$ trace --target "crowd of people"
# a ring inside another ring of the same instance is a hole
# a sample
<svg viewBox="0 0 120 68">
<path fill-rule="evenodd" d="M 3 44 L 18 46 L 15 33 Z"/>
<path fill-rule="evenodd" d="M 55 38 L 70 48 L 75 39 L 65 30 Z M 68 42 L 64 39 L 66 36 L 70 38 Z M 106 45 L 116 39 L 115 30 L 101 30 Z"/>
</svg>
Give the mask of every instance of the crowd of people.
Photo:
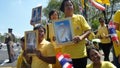
<svg viewBox="0 0 120 68">
<path fill-rule="evenodd" d="M 118 36 L 118 42 L 114 41 L 111 40 L 111 39 L 107 25 L 108 24 L 105 24 L 104 20 L 101 16 L 99 19 L 100 25 L 98 28 L 97 34 L 95 34 L 90 30 L 92 29 L 89 25 L 86 20 L 82 15 L 78 14 L 74 14 L 75 7 L 74 6 L 73 2 L 70 0 L 63 0 L 60 7 L 60 11 L 63 12 L 64 16 L 64 18 L 71 18 L 71 23 L 72 29 L 74 33 L 72 40 L 72 44 L 61 46 L 59 44 L 59 48 L 58 46 L 55 41 L 56 41 L 56 38 L 54 33 L 53 22 L 55 20 L 59 20 L 59 14 L 57 10 L 55 10 L 55 9 L 49 12 L 49 19 L 48 23 L 44 26 L 42 24 L 35 26 L 35 24 L 32 24 L 34 28 L 33 27 L 33 31 L 36 30 L 38 31 L 38 44 L 36 49 L 34 50 L 33 51 L 34 55 L 29 55 L 29 50 L 25 49 L 25 37 L 22 37 L 21 39 L 21 43 L 22 51 L 17 60 L 17 68 L 64 68 L 62 65 L 56 57 L 57 53 L 68 54 L 69 54 L 72 60 L 71 65 L 72 63 L 73 68 L 120 68 L 120 42 L 120 10 L 116 11 L 115 15 L 114 13 L 113 21 L 116 27 L 116 33 Z M 100 39 L 99 47 L 103 50 L 104 56 L 104 60 L 101 60 L 101 55 L 99 51 L 99 48 L 94 47 L 96 46 L 87 45 L 86 47 L 86 38 L 88 38 L 88 41 L 90 36 L 93 37 L 89 40 L 91 40 L 95 38 Z M 110 61 L 109 57 L 110 51 L 112 48 L 113 46 L 113 62 Z M 87 59 L 88 57 L 91 61 L 91 63 L 89 64 L 87 63 Z M 90 47 L 87 47 L 88 46 Z"/>
</svg>

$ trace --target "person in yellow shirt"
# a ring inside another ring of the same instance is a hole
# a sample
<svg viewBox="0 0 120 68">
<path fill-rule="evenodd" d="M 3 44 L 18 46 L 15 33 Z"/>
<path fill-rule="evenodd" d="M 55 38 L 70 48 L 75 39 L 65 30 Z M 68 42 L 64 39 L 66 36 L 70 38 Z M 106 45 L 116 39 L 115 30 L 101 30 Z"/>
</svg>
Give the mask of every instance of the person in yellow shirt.
<svg viewBox="0 0 120 68">
<path fill-rule="evenodd" d="M 49 20 L 46 25 L 46 32 L 47 30 L 46 36 L 46 40 L 51 41 L 49 42 L 54 42 L 54 35 L 53 22 L 54 21 L 59 19 L 59 15 L 57 10 L 54 9 L 50 11 L 49 14 Z"/>
<path fill-rule="evenodd" d="M 47 31 L 46 36 L 46 40 L 50 41 L 53 45 L 55 50 L 55 54 L 58 54 L 56 53 L 61 52 L 61 47 L 57 47 L 57 46 L 54 39 L 54 35 L 53 22 L 54 20 L 58 20 L 59 19 L 59 15 L 57 10 L 54 9 L 50 11 L 49 14 L 49 23 L 47 23 L 46 28 Z M 56 63 L 52 65 L 52 68 L 62 68 L 58 60 L 56 58 Z"/>
<path fill-rule="evenodd" d="M 93 46 L 97 48 L 99 48 L 97 44 L 97 41 L 96 44 L 93 40 L 95 39 L 95 34 L 92 30 L 91 32 L 86 39 L 86 46 L 89 47 Z M 95 45 L 92 45 L 93 44 Z"/>
<path fill-rule="evenodd" d="M 86 68 L 116 68 L 116 66 L 114 66 L 111 62 L 107 61 L 101 61 L 101 55 L 98 49 L 92 47 L 90 48 L 87 49 L 88 58 L 93 62 L 89 64 L 87 64 Z"/>
<path fill-rule="evenodd" d="M 85 38 L 90 34 L 91 30 L 91 28 L 88 24 L 83 16 L 81 15 L 74 14 L 74 9 L 73 2 L 70 0 L 63 0 L 61 4 L 60 9 L 64 14 L 65 18 L 67 18 L 71 17 L 71 23 L 74 35 L 72 40 L 73 42 L 73 44 L 69 44 L 69 46 L 63 46 L 62 48 L 62 52 L 67 54 L 71 54 L 70 55 L 72 59 L 72 63 L 74 68 L 86 68 L 87 60 L 87 56 L 86 47 L 85 42 L 86 44 Z"/>
<path fill-rule="evenodd" d="M 100 26 L 98 27 L 98 31 L 96 35 L 97 38 L 100 39 L 101 43 L 100 41 L 99 45 L 103 51 L 104 55 L 104 60 L 106 61 L 110 61 L 109 56 L 111 47 L 112 47 L 111 39 L 110 38 L 108 29 L 106 24 L 105 23 L 103 18 L 99 18 Z"/>
<path fill-rule="evenodd" d="M 24 45 L 25 41 L 23 36 L 20 40 L 21 42 L 21 46 L 22 50 L 19 56 L 18 57 L 16 67 L 19 68 L 31 68 L 31 62 L 30 61 L 31 57 L 27 56 L 25 53 L 25 43 Z"/>
<path fill-rule="evenodd" d="M 118 37 L 118 41 L 119 41 L 117 44 L 114 40 L 113 45 L 114 48 L 113 53 L 113 63 L 119 68 L 120 67 L 120 10 L 117 10 L 114 15 L 113 17 L 113 21 L 116 27 L 116 32 Z"/>
<path fill-rule="evenodd" d="M 55 52 L 53 45 L 49 42 L 45 40 L 45 36 L 46 30 L 43 25 L 38 25 L 34 27 L 34 30 L 38 30 L 38 43 L 39 43 L 35 51 L 34 49 L 33 52 L 35 55 L 32 55 L 32 59 L 31 62 L 32 60 L 31 67 L 32 68 L 52 68 L 48 65 L 51 64 L 55 64 L 56 63 Z"/>
<path fill-rule="evenodd" d="M 92 30 L 88 37 L 88 40 L 93 41 L 91 40 L 95 39 L 95 34 Z"/>
</svg>

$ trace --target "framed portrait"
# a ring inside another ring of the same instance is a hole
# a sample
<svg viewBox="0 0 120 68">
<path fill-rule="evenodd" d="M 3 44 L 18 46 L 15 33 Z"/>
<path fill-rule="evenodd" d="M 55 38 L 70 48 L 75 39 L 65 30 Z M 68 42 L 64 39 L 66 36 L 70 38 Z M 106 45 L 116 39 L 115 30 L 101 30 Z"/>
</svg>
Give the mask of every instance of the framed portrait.
<svg viewBox="0 0 120 68">
<path fill-rule="evenodd" d="M 65 18 L 65 19 L 54 21 L 53 26 L 56 39 L 56 42 L 58 46 L 61 45 L 67 45 L 72 44 L 73 35 L 73 31 L 71 25 L 71 18 Z"/>
<path fill-rule="evenodd" d="M 41 22 L 41 16 L 42 12 L 41 14 L 42 10 L 42 6 L 39 6 L 34 8 L 33 7 L 32 11 L 31 24 L 37 24 Z"/>
<path fill-rule="evenodd" d="M 37 30 L 35 31 L 25 31 L 25 49 L 29 51 L 29 54 L 33 54 L 33 49 L 34 51 L 37 47 L 38 43 L 38 31 Z"/>
</svg>

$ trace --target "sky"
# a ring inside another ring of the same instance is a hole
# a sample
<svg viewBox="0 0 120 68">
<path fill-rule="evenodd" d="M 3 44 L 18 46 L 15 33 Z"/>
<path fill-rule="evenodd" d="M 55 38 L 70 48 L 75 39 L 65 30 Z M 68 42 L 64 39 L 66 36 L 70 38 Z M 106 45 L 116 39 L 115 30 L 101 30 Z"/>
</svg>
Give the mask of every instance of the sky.
<svg viewBox="0 0 120 68">
<path fill-rule="evenodd" d="M 34 28 L 30 25 L 30 21 L 32 12 L 32 8 L 36 7 L 36 6 L 41 4 L 43 9 L 45 7 L 46 7 L 48 3 L 48 0 L 0 0 L 0 32 L 3 36 L 3 34 L 8 32 L 8 28 L 12 28 L 13 30 L 13 34 L 15 34 L 15 36 L 20 37 L 24 36 L 24 32 L 27 31 L 31 30 Z"/>
</svg>

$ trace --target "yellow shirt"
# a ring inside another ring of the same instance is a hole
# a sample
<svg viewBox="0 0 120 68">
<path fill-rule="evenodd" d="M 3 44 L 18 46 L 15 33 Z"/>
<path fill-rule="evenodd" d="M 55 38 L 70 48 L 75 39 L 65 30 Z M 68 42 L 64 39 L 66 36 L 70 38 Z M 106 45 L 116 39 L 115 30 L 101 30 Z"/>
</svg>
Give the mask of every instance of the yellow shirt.
<svg viewBox="0 0 120 68">
<path fill-rule="evenodd" d="M 116 11 L 116 12 L 113 17 L 113 21 L 120 24 L 120 10 Z M 119 29 L 120 31 L 120 26 Z"/>
<path fill-rule="evenodd" d="M 102 64 L 100 68 L 116 68 L 116 66 L 115 66 L 110 62 L 106 61 L 102 61 Z M 87 64 L 86 68 L 93 68 L 93 63 L 89 64 Z"/>
<path fill-rule="evenodd" d="M 120 10 L 119 10 L 114 14 L 113 21 L 120 24 Z M 114 42 L 113 42 L 115 53 L 115 54 L 117 58 L 119 54 L 120 56 L 120 44 L 118 45 Z M 117 30 L 116 30 L 119 42 L 120 42 L 120 28 Z M 119 31 L 118 32 L 118 30 L 119 30 Z"/>
<path fill-rule="evenodd" d="M 100 36 L 103 38 L 99 40 L 101 40 L 101 43 L 110 43 L 111 41 L 112 40 L 108 37 L 109 38 L 104 37 L 109 34 L 108 31 L 108 27 L 107 29 L 106 25 L 102 26 L 99 26 L 98 31 L 96 35 L 97 37 Z"/>
<path fill-rule="evenodd" d="M 29 68 L 28 65 L 30 66 L 26 61 L 24 57 L 22 56 L 23 52 L 22 50 L 20 54 L 18 57 L 16 67 L 19 68 Z"/>
<path fill-rule="evenodd" d="M 53 41 L 53 37 L 55 36 L 54 31 L 53 23 L 49 23 L 48 25 L 49 29 L 49 37 L 53 46 L 54 46 L 55 52 L 56 55 L 58 52 L 61 52 L 61 47 L 57 46 L 58 45 L 54 42 L 56 41 Z M 56 63 L 52 65 L 52 68 L 62 68 L 58 60 L 56 58 Z"/>
<path fill-rule="evenodd" d="M 39 45 L 37 48 L 37 49 L 41 51 L 42 55 L 47 57 L 54 56 L 55 56 L 55 51 L 53 45 L 50 45 L 52 44 L 44 39 Z M 36 55 L 32 56 L 32 66 L 30 67 L 35 68 L 50 68 L 49 64 L 43 61 L 36 56 L 34 56 Z"/>
<path fill-rule="evenodd" d="M 47 33 L 48 30 L 47 29 L 47 25 L 48 25 L 49 30 L 49 34 L 48 33 L 50 40 L 50 41 L 55 48 L 57 47 L 55 41 L 53 41 L 53 37 L 55 37 L 53 25 L 53 23 L 51 23 L 47 24 L 46 27 L 47 32 L 46 30 Z M 46 32 L 46 40 L 47 38 L 47 34 Z"/>
<path fill-rule="evenodd" d="M 92 41 L 90 40 L 95 39 L 95 35 L 94 32 L 91 32 L 88 37 L 88 40 Z"/>
<path fill-rule="evenodd" d="M 45 38 L 47 41 L 47 24 L 44 26 L 46 30 Z"/>
<path fill-rule="evenodd" d="M 81 58 L 86 57 L 87 56 L 85 42 L 87 41 L 83 40 L 81 41 L 77 44 L 71 44 L 67 46 L 63 46 L 62 49 L 63 53 L 65 53 L 70 54 L 72 59 Z M 91 29 L 90 27 L 83 16 L 81 15 L 73 15 L 72 18 L 72 23 L 71 23 L 74 35 L 74 36 L 79 35 L 80 35 L 85 31 Z"/>
<path fill-rule="evenodd" d="M 54 40 L 53 42 L 53 37 L 55 37 L 54 28 L 53 27 L 53 23 L 50 23 L 49 26 L 49 35 L 51 42 L 54 46 L 55 48 L 56 46 L 56 44 Z"/>
<path fill-rule="evenodd" d="M 120 23 L 120 10 L 118 10 L 114 15 L 113 20 L 114 22 L 119 23 Z"/>
<path fill-rule="evenodd" d="M 118 45 L 119 44 L 115 44 L 117 43 L 113 41 L 113 44 L 116 57 L 118 57 L 119 54 L 120 56 L 120 44 Z M 118 37 L 119 43 L 120 41 L 120 31 L 117 31 L 116 29 L 116 32 Z"/>
</svg>

